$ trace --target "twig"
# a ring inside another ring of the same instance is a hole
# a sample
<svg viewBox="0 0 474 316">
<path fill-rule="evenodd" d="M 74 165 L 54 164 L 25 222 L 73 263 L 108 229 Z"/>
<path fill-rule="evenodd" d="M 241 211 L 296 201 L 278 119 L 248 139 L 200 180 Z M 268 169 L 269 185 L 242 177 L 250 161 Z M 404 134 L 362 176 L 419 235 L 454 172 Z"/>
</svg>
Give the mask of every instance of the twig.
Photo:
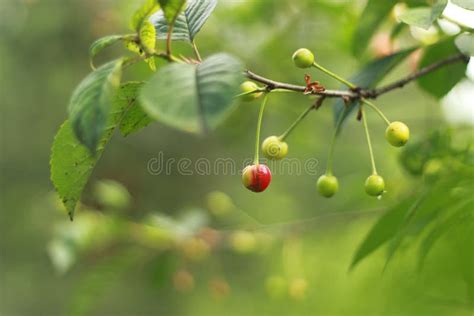
<svg viewBox="0 0 474 316">
<path fill-rule="evenodd" d="M 329 97 L 338 97 L 346 99 L 359 99 L 363 98 L 374 99 L 381 95 L 396 89 L 402 88 L 407 84 L 442 67 L 456 63 L 461 62 L 467 63 L 470 58 L 462 54 L 457 54 L 427 66 L 400 80 L 377 89 L 364 89 L 360 88 L 349 90 L 336 90 L 314 91 L 309 94 L 318 95 Z M 297 85 L 275 81 L 256 74 L 249 70 L 246 70 L 244 74 L 250 79 L 266 85 L 268 90 L 281 89 L 305 93 L 306 87 L 304 86 Z"/>
<path fill-rule="evenodd" d="M 195 41 L 192 41 L 192 47 L 196 57 L 199 62 L 202 62 L 202 59 L 196 44 Z"/>
<path fill-rule="evenodd" d="M 386 93 L 395 89 L 402 88 L 407 84 L 427 74 L 435 71 L 445 66 L 459 62 L 463 61 L 467 63 L 470 59 L 468 57 L 462 54 L 457 54 L 427 66 L 400 80 L 377 89 L 367 90 L 364 91 L 364 96 L 368 98 L 375 98 L 382 94 Z"/>
<path fill-rule="evenodd" d="M 280 82 L 269 79 L 256 74 L 249 70 L 245 70 L 245 75 L 250 79 L 261 83 L 266 85 L 269 91 L 277 89 L 282 89 L 300 92 L 304 93 L 307 87 L 306 86 L 302 86 L 285 83 Z M 319 95 L 329 97 L 338 97 L 357 98 L 360 96 L 356 93 L 351 91 L 329 90 L 323 91 L 313 91 L 309 94 Z"/>
</svg>

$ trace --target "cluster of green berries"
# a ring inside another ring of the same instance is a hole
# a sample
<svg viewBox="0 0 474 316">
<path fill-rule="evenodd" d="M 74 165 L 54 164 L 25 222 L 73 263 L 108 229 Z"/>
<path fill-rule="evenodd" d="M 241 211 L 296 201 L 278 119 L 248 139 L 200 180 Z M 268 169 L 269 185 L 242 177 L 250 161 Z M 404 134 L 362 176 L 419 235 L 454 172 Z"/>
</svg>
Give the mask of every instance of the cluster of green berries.
<svg viewBox="0 0 474 316">
<path fill-rule="evenodd" d="M 392 122 L 386 130 L 385 136 L 387 141 L 392 145 L 396 147 L 400 147 L 406 144 L 409 138 L 409 129 L 404 123 L 398 122 Z M 327 197 L 331 197 L 337 193 L 339 186 L 338 179 L 331 174 L 325 174 L 320 177 L 317 182 L 317 189 L 322 196 Z M 383 177 L 374 173 L 367 178 L 365 182 L 365 190 L 368 195 L 373 196 L 381 196 L 385 189 L 385 183 Z"/>
<path fill-rule="evenodd" d="M 250 190 L 256 192 L 262 192 L 267 188 L 271 180 L 271 173 L 268 167 L 263 164 L 254 164 L 245 168 L 242 177 L 243 184 Z M 288 153 L 288 145 L 281 136 L 270 136 L 264 140 L 261 147 L 263 155 L 268 159 L 273 160 L 280 160 L 286 157 Z M 395 147 L 402 147 L 408 142 L 410 134 L 409 129 L 404 123 L 397 121 L 390 123 L 385 132 L 385 137 L 389 144 Z M 317 180 L 316 186 L 319 193 L 325 197 L 331 197 L 336 194 L 339 188 L 339 184 L 338 180 L 332 173 L 332 171 L 329 171 Z M 385 189 L 385 183 L 383 178 L 375 172 L 365 180 L 365 190 L 368 195 L 373 196 L 381 196 Z M 303 68 L 309 68 L 316 65 L 314 54 L 309 50 L 305 48 L 300 48 L 293 54 L 292 58 L 296 67 Z M 260 87 L 255 83 L 251 81 L 245 81 L 241 86 L 241 93 L 243 101 L 252 101 L 259 98 L 265 93 L 265 89 Z"/>
</svg>

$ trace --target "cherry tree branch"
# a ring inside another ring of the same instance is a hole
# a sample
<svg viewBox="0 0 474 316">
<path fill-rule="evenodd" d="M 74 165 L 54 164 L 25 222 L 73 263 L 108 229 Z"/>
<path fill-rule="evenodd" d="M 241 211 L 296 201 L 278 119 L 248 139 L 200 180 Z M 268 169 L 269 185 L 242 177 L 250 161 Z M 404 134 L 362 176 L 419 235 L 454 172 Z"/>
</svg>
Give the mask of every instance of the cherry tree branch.
<svg viewBox="0 0 474 316">
<path fill-rule="evenodd" d="M 366 93 L 365 97 L 370 98 L 375 98 L 383 94 L 399 88 L 403 88 L 407 84 L 425 75 L 435 71 L 442 67 L 460 62 L 465 62 L 466 64 L 469 60 L 469 57 L 464 55 L 460 53 L 434 63 L 425 67 L 402 79 L 377 89 L 367 90 L 364 92 Z"/>
<path fill-rule="evenodd" d="M 460 62 L 468 63 L 469 57 L 462 54 L 458 54 L 451 56 L 420 69 L 406 77 L 385 86 L 375 89 L 364 89 L 360 88 L 351 90 L 336 90 L 314 91 L 309 93 L 326 97 L 338 97 L 346 99 L 356 99 L 365 98 L 374 99 L 381 95 L 396 89 L 402 88 L 407 84 L 419 78 L 446 66 Z M 305 93 L 307 87 L 288 83 L 278 82 L 256 74 L 247 69 L 244 73 L 247 78 L 265 85 L 267 90 L 269 91 L 277 89 L 281 89 Z"/>
</svg>

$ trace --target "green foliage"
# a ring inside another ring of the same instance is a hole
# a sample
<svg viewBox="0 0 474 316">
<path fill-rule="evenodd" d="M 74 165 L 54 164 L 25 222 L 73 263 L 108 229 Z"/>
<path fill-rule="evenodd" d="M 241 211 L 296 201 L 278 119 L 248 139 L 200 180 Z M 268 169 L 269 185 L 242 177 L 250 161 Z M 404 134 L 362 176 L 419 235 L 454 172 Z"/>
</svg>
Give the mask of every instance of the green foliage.
<svg viewBox="0 0 474 316">
<path fill-rule="evenodd" d="M 146 53 L 148 54 L 152 54 L 155 52 L 156 38 L 156 32 L 154 27 L 152 23 L 148 21 L 145 21 L 142 25 L 139 32 L 139 37 L 141 45 Z"/>
<path fill-rule="evenodd" d="M 455 4 L 465 9 L 470 10 L 474 10 L 474 1 L 472 0 L 451 0 L 453 4 Z"/>
<path fill-rule="evenodd" d="M 452 141 L 451 132 L 448 130 L 440 130 L 431 133 L 429 136 L 422 140 L 408 143 L 400 155 L 400 162 L 406 171 L 415 176 L 422 175 L 427 162 L 432 159 L 444 159 L 445 157 L 456 156 L 460 154 L 460 152 L 452 148 Z"/>
<path fill-rule="evenodd" d="M 414 198 L 410 198 L 383 214 L 373 227 L 371 229 L 357 250 L 352 261 L 350 268 L 354 268 L 360 261 L 369 255 L 392 238 L 400 228 L 406 215 L 411 207 L 418 204 L 418 199 Z"/>
<path fill-rule="evenodd" d="M 161 122 L 182 130 L 195 133 L 205 131 L 210 128 L 215 128 L 230 111 L 234 96 L 238 93 L 240 84 L 242 80 L 242 67 L 239 61 L 227 54 L 218 54 L 210 57 L 198 65 L 182 64 L 174 64 L 163 67 L 145 84 L 140 95 L 142 106 L 151 117 Z"/>
<path fill-rule="evenodd" d="M 420 242 L 419 262 L 421 267 L 427 255 L 435 243 L 439 239 L 448 231 L 454 228 L 459 229 L 461 225 L 470 227 L 474 224 L 473 209 L 474 198 L 465 196 L 472 190 L 473 183 L 474 166 L 472 162 L 472 149 L 458 149 L 452 144 L 449 132 L 435 132 L 427 138 L 406 148 L 402 161 L 411 173 L 421 174 L 420 170 L 426 170 L 425 165 L 434 159 L 438 159 L 442 167 L 437 176 L 428 178 L 425 171 L 425 184 L 421 192 L 414 197 L 409 197 L 383 215 L 373 227 L 357 250 L 351 265 L 352 268 L 364 258 L 383 245 L 389 244 L 386 266 L 407 237 L 418 238 Z M 415 166 L 405 161 L 425 161 L 419 166 Z M 419 157 L 411 160 L 411 156 Z M 463 247 L 471 247 L 466 243 Z"/>
<path fill-rule="evenodd" d="M 462 63 L 458 63 L 448 68 L 442 68 L 425 76 L 421 77 L 418 81 L 419 86 L 425 91 L 437 98 L 441 98 L 445 95 L 460 81 L 465 77 L 466 65 Z M 419 66 L 420 69 L 429 65 L 439 60 L 444 57 L 458 53 L 452 39 L 448 39 L 435 44 L 426 48 L 425 52 Z"/>
<path fill-rule="evenodd" d="M 134 82 L 129 82 L 128 86 L 130 98 L 130 102 L 129 109 L 125 113 L 120 123 L 120 132 L 123 136 L 127 136 L 138 131 L 147 126 L 152 122 L 152 119 L 145 113 L 140 105 L 138 98 L 139 91 L 142 87 L 144 83 Z"/>
<path fill-rule="evenodd" d="M 122 60 L 115 60 L 102 66 L 88 75 L 76 88 L 72 95 L 69 105 L 69 118 L 71 125 L 78 140 L 89 149 L 93 155 L 96 151 L 99 141 L 102 137 L 105 129 L 110 109 L 110 104 L 115 95 L 116 90 L 120 83 Z"/>
<path fill-rule="evenodd" d="M 419 7 L 410 9 L 405 12 L 399 17 L 401 21 L 407 24 L 419 27 L 426 29 L 430 28 L 434 21 L 440 17 L 446 6 L 448 2 L 447 0 L 436 0 L 432 7 Z"/>
<path fill-rule="evenodd" d="M 176 20 L 178 16 L 181 12 L 186 3 L 186 0 L 158 0 L 159 3 L 163 12 L 165 18 L 168 23 L 168 25 L 173 25 Z"/>
<path fill-rule="evenodd" d="M 172 37 L 173 40 L 182 40 L 190 42 L 193 42 L 195 37 L 211 14 L 217 4 L 217 0 L 190 0 L 185 10 L 180 14 L 178 16 L 174 25 Z M 166 38 L 168 31 L 168 24 L 163 14 L 160 12 L 151 18 L 157 30 L 157 37 L 161 39 Z"/>
<path fill-rule="evenodd" d="M 60 128 L 55 138 L 53 143 L 50 163 L 51 169 L 51 179 L 55 188 L 58 193 L 68 212 L 72 221 L 76 205 L 95 165 L 100 157 L 104 147 L 110 139 L 115 128 L 119 123 L 125 110 L 133 104 L 136 97 L 136 88 L 135 84 L 124 84 L 119 91 L 111 110 L 108 114 L 106 132 L 101 138 L 96 154 L 94 155 L 79 143 L 73 132 L 71 124 L 68 120 Z"/>
<path fill-rule="evenodd" d="M 352 51 L 355 56 L 359 56 L 365 51 L 368 46 L 369 42 L 373 35 L 377 30 L 380 25 L 389 14 L 393 7 L 398 1 L 394 0 L 387 0 L 383 1 L 377 0 L 369 0 L 361 16 L 360 16 L 358 24 L 352 39 Z"/>
<path fill-rule="evenodd" d="M 110 35 L 101 38 L 93 42 L 89 49 L 89 55 L 91 67 L 94 69 L 93 62 L 94 57 L 102 50 L 110 46 L 119 41 L 123 40 L 125 36 L 123 35 Z"/>
<path fill-rule="evenodd" d="M 455 43 L 458 49 L 464 54 L 470 56 L 474 56 L 474 34 L 470 33 L 463 33 L 465 34 L 461 34 L 455 39 Z"/>
<path fill-rule="evenodd" d="M 154 13 L 159 10 L 160 7 L 156 0 L 146 0 L 144 4 L 134 13 L 130 21 L 130 28 L 135 31 L 139 31 L 141 28 L 143 23 Z"/>
<path fill-rule="evenodd" d="M 376 60 L 369 63 L 363 67 L 361 71 L 360 71 L 350 79 L 350 82 L 361 88 L 373 88 L 394 68 L 409 56 L 416 48 L 410 48 Z M 359 101 L 352 101 L 349 105 L 349 109 L 343 113 L 346 107 L 343 100 L 337 100 L 334 107 L 334 120 L 336 124 L 341 115 L 344 115 L 342 119 L 344 121 L 353 110 L 358 107 Z"/>
</svg>

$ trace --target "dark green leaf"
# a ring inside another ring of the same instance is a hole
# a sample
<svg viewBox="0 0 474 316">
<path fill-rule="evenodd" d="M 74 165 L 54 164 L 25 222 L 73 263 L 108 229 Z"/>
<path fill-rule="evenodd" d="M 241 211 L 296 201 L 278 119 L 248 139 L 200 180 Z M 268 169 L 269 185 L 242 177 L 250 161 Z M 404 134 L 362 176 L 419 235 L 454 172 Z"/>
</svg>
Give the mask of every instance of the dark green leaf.
<svg viewBox="0 0 474 316">
<path fill-rule="evenodd" d="M 190 0 L 185 10 L 178 16 L 174 25 L 172 37 L 173 40 L 181 40 L 193 42 L 195 36 L 200 30 L 214 9 L 217 3 L 217 0 Z M 164 39 L 167 37 L 168 29 L 168 24 L 164 16 L 162 10 L 151 17 L 151 21 L 155 26 L 157 33 L 157 38 Z"/>
<path fill-rule="evenodd" d="M 403 223 L 407 214 L 416 202 L 416 198 L 409 198 L 380 217 L 380 218 L 370 231 L 356 252 L 351 264 L 350 269 L 353 269 L 359 262 L 388 241 L 396 234 Z"/>
<path fill-rule="evenodd" d="M 165 18 L 168 23 L 168 25 L 173 25 L 176 20 L 177 16 L 180 14 L 186 3 L 186 0 L 158 0 L 159 3 L 163 12 Z"/>
<path fill-rule="evenodd" d="M 459 81 L 465 77 L 466 65 L 462 63 L 458 63 L 447 67 L 441 68 L 425 76 L 421 77 L 418 81 L 419 86 L 424 90 L 439 99 L 448 93 Z M 451 55 L 458 53 L 456 46 L 454 44 L 452 39 L 449 39 L 431 46 L 427 47 L 424 55 L 418 67 L 422 68 L 427 66 Z"/>
<path fill-rule="evenodd" d="M 128 84 L 128 93 L 127 97 L 129 102 L 129 106 L 121 121 L 120 126 L 120 131 L 123 136 L 127 136 L 145 127 L 153 121 L 150 118 L 143 110 L 138 101 L 138 97 L 139 91 L 142 87 L 144 83 L 135 82 Z"/>
<path fill-rule="evenodd" d="M 474 0 L 451 0 L 453 4 L 457 5 L 465 9 L 470 10 L 474 10 Z"/>
<path fill-rule="evenodd" d="M 115 100 L 112 104 L 112 108 L 108 116 L 106 132 L 102 137 L 98 146 L 96 155 L 91 155 L 90 151 L 79 143 L 73 132 L 70 122 L 66 121 L 61 127 L 55 137 L 52 148 L 50 164 L 51 172 L 51 179 L 54 186 L 65 206 L 72 220 L 73 219 L 75 207 L 80 198 L 82 192 L 96 163 L 100 157 L 104 147 L 110 139 L 115 128 L 119 123 L 124 111 L 133 103 L 131 100 L 136 97 L 136 89 L 135 85 L 124 84 L 121 88 Z"/>
<path fill-rule="evenodd" d="M 366 65 L 361 71 L 351 78 L 351 82 L 357 86 L 363 88 L 372 88 L 376 85 L 394 68 L 413 52 L 417 48 L 410 48 L 376 60 Z M 335 123 L 344 110 L 345 106 L 343 100 L 338 100 L 334 107 L 334 117 Z M 357 107 L 358 103 L 353 101 L 349 106 L 349 111 L 346 111 L 344 119 L 346 119 L 350 112 Z"/>
<path fill-rule="evenodd" d="M 217 54 L 208 58 L 201 65 L 179 64 L 172 64 L 162 68 L 143 87 L 140 97 L 143 109 L 153 118 L 176 128 L 190 132 L 204 132 L 209 128 L 213 128 L 228 115 L 233 102 L 233 98 L 238 92 L 242 77 L 242 67 L 240 62 L 230 55 L 224 54 Z"/>
<path fill-rule="evenodd" d="M 88 75 L 76 88 L 71 98 L 69 105 L 69 117 L 71 125 L 78 140 L 84 145 L 93 153 L 96 151 L 97 145 L 103 134 L 105 129 L 111 102 L 120 83 L 122 60 L 118 60 L 107 63 Z"/>
<path fill-rule="evenodd" d="M 157 0 L 146 0 L 144 4 L 135 12 L 130 21 L 130 28 L 135 31 L 139 31 L 144 21 L 145 21 L 154 13 L 159 10 L 159 4 L 158 6 Z"/>
<path fill-rule="evenodd" d="M 400 20 L 405 23 L 425 29 L 429 29 L 433 22 L 440 17 L 446 6 L 448 2 L 447 0 L 437 0 L 432 7 L 421 7 L 410 9 L 399 16 Z"/>
<path fill-rule="evenodd" d="M 106 36 L 101 38 L 97 40 L 90 46 L 89 51 L 89 55 L 91 67 L 94 69 L 93 62 L 93 58 L 103 49 L 112 45 L 115 43 L 124 39 L 124 35 L 109 35 L 111 36 Z"/>
<path fill-rule="evenodd" d="M 360 56 L 365 50 L 369 46 L 369 42 L 373 35 L 377 30 L 379 26 L 385 19 L 389 14 L 393 7 L 398 1 L 396 0 L 369 0 L 359 20 L 357 27 L 353 36 L 352 45 L 352 51 L 355 56 Z"/>
</svg>

